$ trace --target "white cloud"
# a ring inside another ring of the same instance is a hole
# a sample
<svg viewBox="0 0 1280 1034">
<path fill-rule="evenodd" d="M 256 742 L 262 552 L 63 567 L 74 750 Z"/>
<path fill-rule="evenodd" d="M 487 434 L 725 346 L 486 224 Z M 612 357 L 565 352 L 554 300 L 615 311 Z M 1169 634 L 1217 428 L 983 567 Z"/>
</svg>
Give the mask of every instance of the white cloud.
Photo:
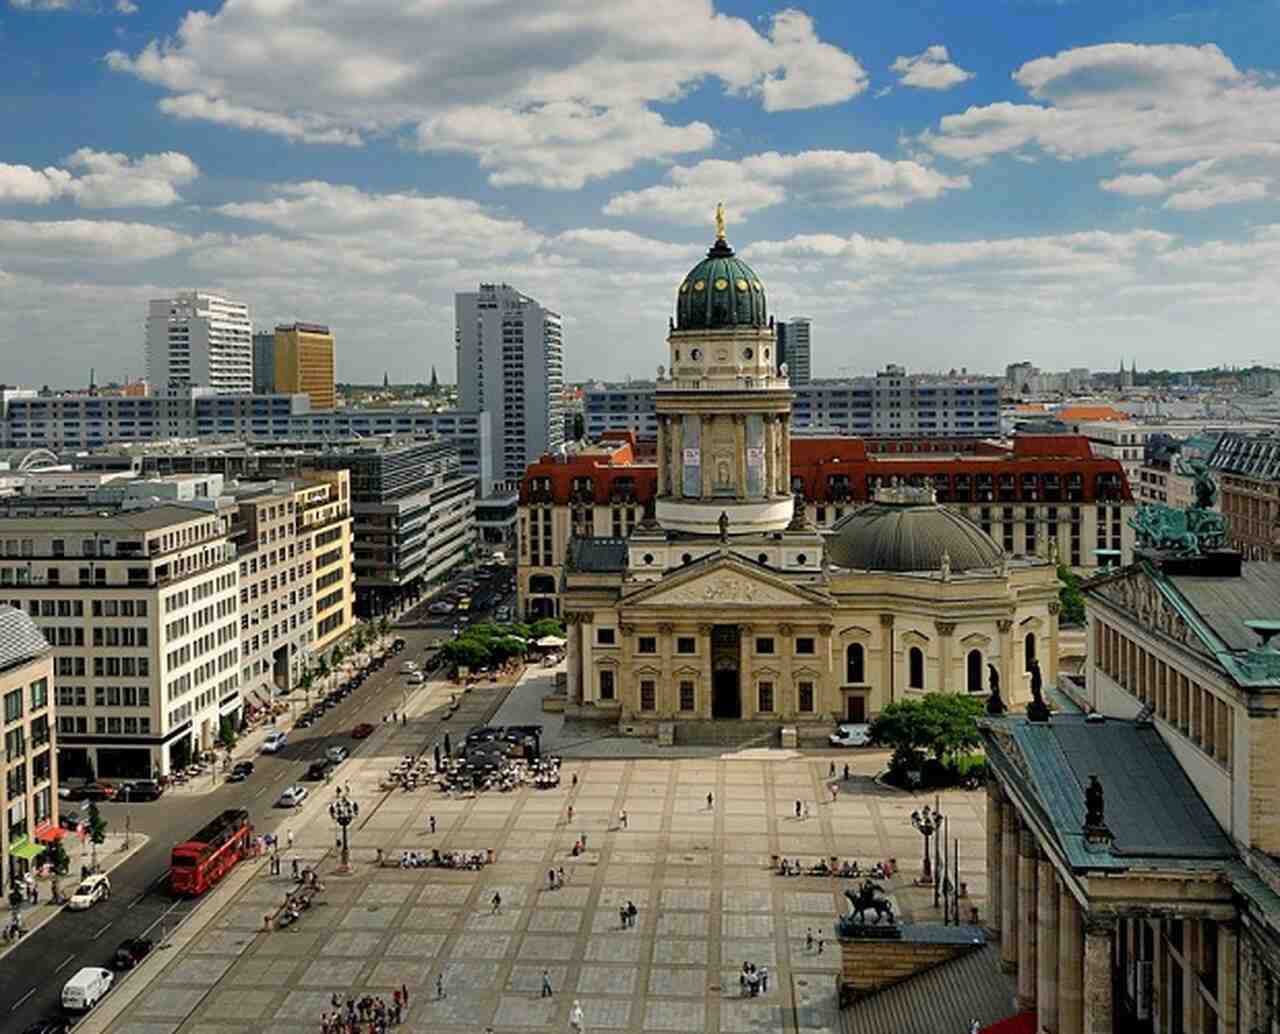
<svg viewBox="0 0 1280 1034">
<path fill-rule="evenodd" d="M 173 255 L 191 244 L 191 238 L 166 228 L 143 223 L 76 219 L 56 221 L 0 220 L 0 245 L 10 266 L 29 261 L 59 263 L 87 259 L 97 262 L 124 264 Z"/>
<path fill-rule="evenodd" d="M 66 10 L 72 10 L 78 6 L 78 0 L 10 0 L 10 5 L 14 8 L 21 10 L 51 11 Z"/>
<path fill-rule="evenodd" d="M 914 56 L 899 56 L 890 67 L 892 71 L 898 73 L 900 83 L 905 86 L 933 90 L 947 90 L 972 78 L 974 74 L 953 63 L 950 59 L 947 48 L 943 45 L 937 44 Z"/>
<path fill-rule="evenodd" d="M 914 201 L 935 199 L 947 191 L 969 188 L 968 176 L 948 176 L 915 161 L 891 161 L 871 152 L 816 150 L 787 155 L 772 151 L 735 160 L 707 159 L 693 166 L 676 166 L 667 174 L 669 183 L 614 195 L 603 209 L 609 215 L 645 216 L 704 226 L 717 201 L 724 200 L 733 216 L 742 216 L 794 199 L 813 204 L 899 208 Z"/>
<path fill-rule="evenodd" d="M 1113 43 L 1075 49 L 1025 63 L 1013 77 L 1039 104 L 999 102 L 943 117 L 937 130 L 924 133 L 921 140 L 941 156 L 978 163 L 1000 154 L 1018 155 L 1028 148 L 1067 161 L 1111 155 L 1130 170 L 1099 182 L 1103 190 L 1133 196 L 1152 196 L 1178 187 L 1182 174 L 1203 175 L 1203 162 L 1215 163 L 1214 180 L 1170 197 L 1166 207 L 1186 210 L 1268 197 L 1280 177 L 1280 86 L 1261 76 L 1241 72 L 1216 46 L 1148 45 Z M 1242 163 L 1243 173 L 1225 171 L 1230 163 Z"/>
<path fill-rule="evenodd" d="M 140 9 L 138 5 L 131 0 L 116 0 L 115 7 L 116 12 L 122 15 L 128 16 L 137 13 Z"/>
<path fill-rule="evenodd" d="M 855 57 L 819 39 L 812 18 L 791 8 L 775 14 L 763 35 L 746 20 L 719 13 L 711 0 L 528 0 L 517 3 L 444 0 L 410 6 L 399 0 L 368 0 L 357 6 L 338 0 L 301 3 L 225 3 L 217 12 L 191 11 L 172 39 L 153 41 L 132 56 L 116 50 L 106 56 L 109 66 L 170 90 L 160 107 L 167 113 L 319 143 L 356 143 L 368 135 L 411 131 L 419 148 L 474 154 L 498 185 L 530 183 L 567 190 L 649 159 L 660 159 L 708 147 L 715 135 L 704 122 L 673 125 L 651 105 L 674 101 L 712 79 L 733 95 L 757 97 L 769 112 L 842 103 L 866 89 L 866 74 Z"/>
<path fill-rule="evenodd" d="M 40 171 L 24 165 L 0 165 L 0 201 L 42 204 L 67 196 L 82 208 L 159 207 L 171 205 L 181 200 L 176 188 L 195 179 L 200 171 L 188 156 L 174 151 L 131 158 L 127 155 L 82 148 L 63 159 L 72 171 L 51 166 Z"/>
</svg>

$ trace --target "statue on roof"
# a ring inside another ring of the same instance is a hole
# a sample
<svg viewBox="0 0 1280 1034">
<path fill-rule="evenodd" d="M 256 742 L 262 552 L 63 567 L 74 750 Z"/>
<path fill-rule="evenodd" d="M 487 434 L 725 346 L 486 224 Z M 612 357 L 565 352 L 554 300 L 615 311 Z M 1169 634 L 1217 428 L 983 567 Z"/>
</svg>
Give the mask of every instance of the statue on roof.
<svg viewBox="0 0 1280 1034">
<path fill-rule="evenodd" d="M 1033 699 L 1027 706 L 1027 715 L 1029 720 L 1035 722 L 1048 722 L 1050 717 L 1050 710 L 1044 698 L 1042 688 L 1042 676 L 1038 660 L 1033 658 L 1028 664 L 1027 669 L 1030 675 L 1030 687 Z"/>
<path fill-rule="evenodd" d="M 1085 792 L 1085 805 L 1086 809 L 1085 822 L 1085 828 L 1105 829 L 1105 815 L 1104 792 L 1101 782 L 1096 774 L 1091 774 Z"/>
<path fill-rule="evenodd" d="M 1217 486 L 1209 467 L 1206 461 L 1199 459 L 1185 459 L 1179 458 L 1177 466 L 1179 473 L 1193 478 L 1196 501 L 1196 507 L 1200 509 L 1211 510 L 1215 504 L 1217 493 Z"/>
<path fill-rule="evenodd" d="M 725 210 L 722 200 L 716 205 L 715 214 L 716 238 L 719 241 L 724 241 L 726 237 L 726 229 Z"/>
<path fill-rule="evenodd" d="M 719 535 L 721 544 L 727 544 L 728 540 L 729 518 L 726 511 L 722 511 L 718 520 Z"/>
<path fill-rule="evenodd" d="M 988 664 L 990 693 L 986 705 L 986 713 L 990 716 L 1002 716 L 1008 711 L 1000 692 L 1000 680 L 999 673 L 994 664 Z"/>
</svg>

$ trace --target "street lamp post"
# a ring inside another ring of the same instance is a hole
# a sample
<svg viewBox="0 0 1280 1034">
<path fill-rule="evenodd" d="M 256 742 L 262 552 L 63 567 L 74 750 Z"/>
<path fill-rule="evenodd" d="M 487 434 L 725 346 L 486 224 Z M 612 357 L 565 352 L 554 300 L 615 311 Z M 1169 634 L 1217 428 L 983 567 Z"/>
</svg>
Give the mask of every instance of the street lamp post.
<svg viewBox="0 0 1280 1034">
<path fill-rule="evenodd" d="M 921 883 L 926 884 L 932 880 L 931 838 L 941 826 L 942 816 L 937 808 L 932 809 L 926 804 L 923 810 L 913 811 L 910 818 L 913 826 L 922 835 L 924 843 L 923 864 Z"/>
<path fill-rule="evenodd" d="M 337 872 L 348 875 L 351 871 L 348 829 L 359 813 L 359 804 L 346 795 L 339 795 L 329 804 L 329 813 L 331 817 L 341 830 L 341 851 L 340 862 Z"/>
</svg>

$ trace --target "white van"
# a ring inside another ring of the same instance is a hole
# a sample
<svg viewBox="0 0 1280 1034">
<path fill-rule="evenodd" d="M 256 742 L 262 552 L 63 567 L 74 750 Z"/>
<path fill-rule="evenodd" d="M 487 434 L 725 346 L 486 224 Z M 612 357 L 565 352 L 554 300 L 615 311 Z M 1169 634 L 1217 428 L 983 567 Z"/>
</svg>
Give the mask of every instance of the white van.
<svg viewBox="0 0 1280 1034">
<path fill-rule="evenodd" d="M 71 979 L 64 985 L 61 996 L 62 1008 L 72 1011 L 89 1011 L 111 989 L 114 979 L 114 973 L 107 969 L 95 967 L 84 967 L 75 973 Z"/>
</svg>

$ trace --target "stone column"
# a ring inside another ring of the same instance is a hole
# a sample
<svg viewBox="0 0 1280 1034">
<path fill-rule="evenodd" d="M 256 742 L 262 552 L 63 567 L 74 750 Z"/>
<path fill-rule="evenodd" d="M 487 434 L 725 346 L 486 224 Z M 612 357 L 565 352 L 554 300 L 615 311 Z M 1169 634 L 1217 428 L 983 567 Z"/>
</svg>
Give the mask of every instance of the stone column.
<svg viewBox="0 0 1280 1034">
<path fill-rule="evenodd" d="M 1238 997 L 1237 986 L 1239 939 L 1238 930 L 1234 922 L 1218 922 L 1217 927 L 1217 996 L 1220 1009 L 1216 1034 L 1236 1034 L 1237 1029 L 1236 1018 Z"/>
<path fill-rule="evenodd" d="M 987 840 L 987 852 L 986 867 L 988 875 L 987 894 L 987 926 L 998 938 L 1001 934 L 1001 902 L 1003 863 L 1003 852 L 1002 848 L 1004 793 L 994 779 L 989 778 L 986 786 L 987 794 L 986 828 Z"/>
<path fill-rule="evenodd" d="M 747 468 L 745 422 L 745 416 L 741 414 L 733 414 L 733 423 L 735 451 L 736 498 L 740 501 L 747 499 Z"/>
<path fill-rule="evenodd" d="M 782 489 L 785 494 L 791 495 L 791 467 L 790 444 L 790 413 L 785 413 L 779 416 L 781 460 L 781 475 Z"/>
<path fill-rule="evenodd" d="M 879 618 L 882 631 L 882 645 L 881 649 L 882 661 L 880 707 L 895 701 L 894 681 L 895 647 L 894 622 L 896 617 L 890 613 L 882 613 Z"/>
<path fill-rule="evenodd" d="M 1019 822 L 1014 805 L 1006 799 L 1001 808 L 1002 828 L 1001 888 L 1000 967 L 1004 972 L 1013 972 L 1017 970 L 1018 904 L 1018 872 L 1017 859 L 1019 832 Z"/>
<path fill-rule="evenodd" d="M 776 455 L 774 447 L 774 433 L 776 417 L 771 414 L 765 414 L 763 418 L 763 437 L 762 442 L 764 453 L 764 492 L 766 499 L 774 494 L 777 475 L 776 466 Z"/>
<path fill-rule="evenodd" d="M 1048 605 L 1049 616 L 1047 663 L 1047 668 L 1044 673 L 1044 682 L 1046 686 L 1056 686 L 1058 678 L 1059 654 L 1059 645 L 1058 641 L 1059 629 L 1060 602 L 1056 600 L 1051 600 Z"/>
<path fill-rule="evenodd" d="M 701 498 L 706 500 L 711 498 L 714 478 L 712 447 L 714 436 L 714 427 L 720 416 L 711 414 L 703 414 L 702 420 L 700 448 L 701 452 Z"/>
<path fill-rule="evenodd" d="M 1084 942 L 1082 987 L 1083 991 L 1083 1034 L 1113 1034 L 1114 1011 L 1113 994 L 1113 945 L 1115 926 L 1114 919 L 1086 915 L 1083 921 L 1083 938 Z"/>
<path fill-rule="evenodd" d="M 1059 1034 L 1058 978 L 1058 960 L 1054 949 L 1058 942 L 1059 900 L 1058 877 L 1052 864 L 1042 852 L 1038 864 L 1038 893 L 1037 906 L 1038 918 L 1037 943 L 1040 947 L 1037 956 L 1036 994 L 1037 998 L 1037 1023 L 1053 1034 Z"/>
<path fill-rule="evenodd" d="M 997 624 L 1000 640 L 1001 684 L 1004 689 L 1004 698 L 1007 705 L 1014 711 L 1014 705 L 1025 701 L 1025 693 L 1021 692 L 1023 683 L 1020 679 L 1015 687 L 1014 676 L 1015 671 L 1012 629 L 1013 619 L 998 619 Z"/>
<path fill-rule="evenodd" d="M 683 453 L 684 435 L 683 418 L 675 417 L 670 420 L 671 430 L 671 498 L 679 499 L 683 497 Z"/>
<path fill-rule="evenodd" d="M 1027 1010 L 1036 1008 L 1038 897 L 1038 882 L 1037 849 L 1034 834 L 1024 825 L 1019 835 L 1018 852 L 1018 938 L 1017 1004 L 1020 1009 Z"/>
<path fill-rule="evenodd" d="M 581 626 L 577 619 L 577 614 L 569 611 L 566 615 L 566 629 L 568 641 L 567 654 L 567 677 L 566 698 L 569 703 L 581 703 L 581 667 L 582 659 L 580 646 Z"/>
<path fill-rule="evenodd" d="M 659 415 L 658 420 L 657 461 L 657 495 L 659 499 L 667 496 L 667 485 L 670 472 L 670 466 L 668 448 L 669 420 L 666 415 Z"/>
<path fill-rule="evenodd" d="M 669 623 L 661 623 L 657 626 L 658 640 L 658 649 L 662 673 L 658 683 L 656 704 L 660 715 L 665 718 L 674 718 L 679 711 L 678 692 L 678 683 L 673 673 L 674 659 L 673 625 Z"/>
<path fill-rule="evenodd" d="M 951 658 L 952 639 L 956 626 L 955 622 L 936 622 L 935 626 L 939 636 L 939 671 L 938 690 L 942 692 L 956 692 L 957 688 L 951 681 Z"/>
<path fill-rule="evenodd" d="M 1198 975 L 1201 968 L 1202 936 L 1202 928 L 1199 919 L 1189 918 L 1182 920 L 1182 934 L 1181 945 L 1182 965 L 1181 976 L 1182 982 L 1183 1028 L 1187 1031 L 1197 1031 L 1203 1029 L 1202 1018 L 1204 1007 L 1199 995 L 1198 984 Z"/>
<path fill-rule="evenodd" d="M 1058 1006 L 1056 1034 L 1083 1034 L 1083 994 L 1082 990 L 1083 968 L 1083 945 L 1080 907 L 1068 888 L 1059 888 L 1058 951 Z"/>
</svg>

